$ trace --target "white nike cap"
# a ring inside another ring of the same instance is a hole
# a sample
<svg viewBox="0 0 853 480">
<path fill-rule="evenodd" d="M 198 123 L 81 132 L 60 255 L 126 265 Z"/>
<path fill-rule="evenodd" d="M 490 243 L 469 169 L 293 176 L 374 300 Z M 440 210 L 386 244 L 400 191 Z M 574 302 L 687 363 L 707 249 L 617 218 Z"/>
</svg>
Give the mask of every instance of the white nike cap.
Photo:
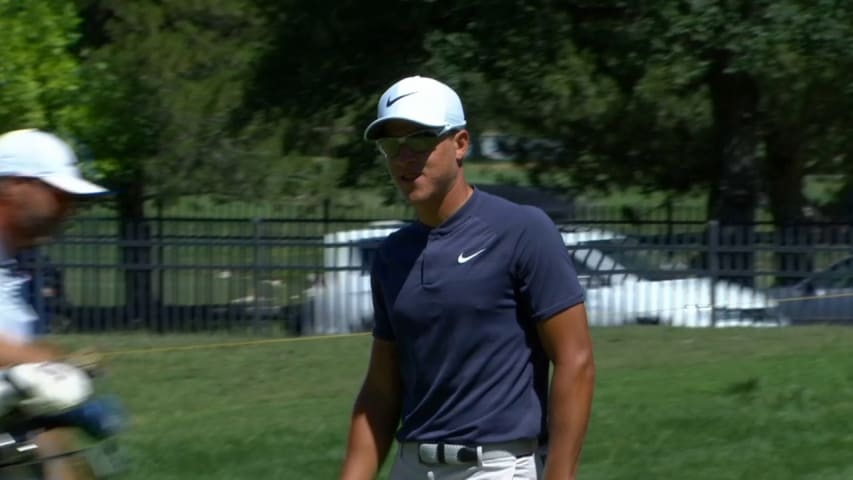
<svg viewBox="0 0 853 480">
<path fill-rule="evenodd" d="M 108 193 L 107 189 L 85 180 L 77 166 L 77 158 L 70 146 L 55 135 L 34 129 L 27 129 L 13 131 L 0 135 L 0 177 L 21 177 L 36 178 L 48 184 L 73 195 L 87 196 Z"/>
<path fill-rule="evenodd" d="M 401 79 L 385 91 L 379 100 L 377 118 L 365 128 L 364 136 L 365 140 L 376 140 L 382 133 L 382 127 L 388 120 L 407 120 L 430 128 L 441 128 L 446 131 L 465 127 L 466 122 L 461 100 L 455 91 L 443 83 L 431 78 L 416 76 Z"/>
</svg>

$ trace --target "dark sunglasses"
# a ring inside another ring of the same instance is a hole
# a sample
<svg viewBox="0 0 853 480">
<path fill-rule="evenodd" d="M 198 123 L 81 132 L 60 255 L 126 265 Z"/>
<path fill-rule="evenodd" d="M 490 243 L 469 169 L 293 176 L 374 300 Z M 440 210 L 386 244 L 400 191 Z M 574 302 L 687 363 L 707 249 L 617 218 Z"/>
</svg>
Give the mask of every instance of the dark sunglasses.
<svg viewBox="0 0 853 480">
<path fill-rule="evenodd" d="M 376 140 L 377 147 L 386 158 L 393 158 L 399 155 L 401 148 L 405 145 L 407 149 L 415 153 L 426 153 L 432 151 L 443 138 L 455 130 L 438 129 L 431 130 L 420 130 L 405 136 L 382 138 Z"/>
</svg>

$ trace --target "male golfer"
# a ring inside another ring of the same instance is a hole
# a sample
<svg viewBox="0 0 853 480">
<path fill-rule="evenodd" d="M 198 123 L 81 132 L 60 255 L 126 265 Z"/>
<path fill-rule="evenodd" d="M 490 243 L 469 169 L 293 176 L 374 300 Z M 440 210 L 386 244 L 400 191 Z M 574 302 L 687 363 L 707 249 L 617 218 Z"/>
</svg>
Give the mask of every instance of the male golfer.
<svg viewBox="0 0 853 480">
<path fill-rule="evenodd" d="M 397 81 L 379 99 L 378 118 L 368 126 L 363 136 L 375 143 L 386 159 L 388 171 L 401 194 L 415 209 L 417 221 L 392 234 L 382 243 L 371 270 L 375 323 L 371 356 L 365 379 L 354 406 L 341 480 L 371 480 L 376 474 L 396 437 L 399 444 L 391 479 L 574 480 L 588 420 L 593 390 L 594 365 L 582 290 L 558 229 L 540 209 L 512 203 L 474 188 L 464 179 L 464 160 L 470 141 L 460 97 L 448 86 L 431 78 L 414 76 Z M 543 467 L 538 451 L 547 445 L 549 452 Z M 549 366 L 553 366 L 549 387 Z"/>
</svg>

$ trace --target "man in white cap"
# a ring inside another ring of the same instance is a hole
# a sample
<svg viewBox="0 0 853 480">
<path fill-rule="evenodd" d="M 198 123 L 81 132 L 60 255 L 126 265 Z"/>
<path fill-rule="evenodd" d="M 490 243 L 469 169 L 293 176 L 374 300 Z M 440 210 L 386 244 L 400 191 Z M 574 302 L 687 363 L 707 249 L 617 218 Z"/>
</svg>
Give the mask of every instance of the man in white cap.
<svg viewBox="0 0 853 480">
<path fill-rule="evenodd" d="M 364 139 L 376 142 L 396 186 L 416 212 L 417 220 L 389 236 L 381 245 L 370 270 L 375 324 L 368 371 L 354 406 L 341 480 L 374 479 L 396 436 L 398 450 L 390 479 L 481 480 L 565 480 L 574 479 L 589 417 L 593 389 L 594 365 L 582 290 L 562 238 L 553 222 L 538 208 L 518 205 L 470 186 L 464 178 L 464 160 L 470 142 L 461 100 L 450 87 L 433 79 L 417 76 L 395 82 L 379 99 L 378 116 L 365 130 Z"/>
<path fill-rule="evenodd" d="M 36 314 L 22 296 L 22 279 L 14 271 L 14 255 L 21 249 L 37 246 L 49 240 L 73 214 L 77 201 L 82 198 L 107 193 L 106 189 L 84 179 L 78 169 L 76 156 L 70 146 L 53 134 L 33 129 L 13 131 L 0 136 L 0 369 L 20 364 L 60 360 L 65 354 L 54 346 L 34 341 L 33 335 L 37 319 Z M 58 429 L 41 434 L 37 441 L 44 454 L 56 454 L 69 449 L 70 435 Z M 83 478 L 75 461 L 50 461 L 45 466 L 49 479 L 76 479 Z M 38 379 L 44 391 L 51 394 L 48 377 Z M 68 392 L 68 385 L 57 382 L 58 386 Z"/>
<path fill-rule="evenodd" d="M 77 167 L 76 155 L 65 142 L 52 134 L 36 130 L 19 130 L 0 135 L 0 267 L 0 300 L 0 308 L 5 312 L 0 318 L 0 366 L 55 357 L 54 349 L 31 343 L 36 320 L 35 314 L 19 293 L 21 279 L 13 272 L 13 257 L 19 250 L 36 246 L 46 242 L 73 214 L 76 202 L 82 197 L 103 194 L 108 190 L 83 179 Z"/>
</svg>

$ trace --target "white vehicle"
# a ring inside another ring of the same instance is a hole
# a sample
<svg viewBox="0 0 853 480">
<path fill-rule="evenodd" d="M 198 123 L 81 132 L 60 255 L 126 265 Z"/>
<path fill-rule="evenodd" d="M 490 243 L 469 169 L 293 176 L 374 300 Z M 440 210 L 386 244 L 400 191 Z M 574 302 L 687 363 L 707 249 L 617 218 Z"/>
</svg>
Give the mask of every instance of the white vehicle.
<svg viewBox="0 0 853 480">
<path fill-rule="evenodd" d="M 599 230 L 580 230 L 561 234 L 572 256 L 580 281 L 586 289 L 586 308 L 591 325 L 601 326 L 639 323 L 686 327 L 778 326 L 785 323 L 779 313 L 777 302 L 764 293 L 752 288 L 703 276 L 689 275 L 685 266 L 667 259 L 667 251 L 643 246 L 635 239 L 611 232 Z"/>
<path fill-rule="evenodd" d="M 324 251 L 323 258 L 324 272 L 306 292 L 307 301 L 303 310 L 302 327 L 304 334 L 323 334 L 367 331 L 373 327 L 373 310 L 370 281 L 370 265 L 380 243 L 386 237 L 404 225 L 402 222 L 374 222 L 368 228 L 336 232 L 327 234 L 323 238 Z"/>
<path fill-rule="evenodd" d="M 647 247 L 638 247 L 626 236 L 605 230 L 578 229 L 562 233 L 563 240 L 571 254 L 580 280 L 586 291 L 586 305 L 590 326 L 610 326 L 632 324 L 654 324 L 683 327 L 776 326 L 784 323 L 780 318 L 775 300 L 755 289 L 705 277 L 684 275 L 677 265 L 667 265 L 665 259 L 657 263 Z M 370 228 L 331 233 L 324 237 L 324 265 L 327 273 L 306 292 L 309 298 L 303 317 L 305 333 L 325 334 L 368 331 L 374 323 L 369 273 L 371 262 L 380 242 L 403 224 L 395 223 L 390 225 L 375 225 Z"/>
</svg>

